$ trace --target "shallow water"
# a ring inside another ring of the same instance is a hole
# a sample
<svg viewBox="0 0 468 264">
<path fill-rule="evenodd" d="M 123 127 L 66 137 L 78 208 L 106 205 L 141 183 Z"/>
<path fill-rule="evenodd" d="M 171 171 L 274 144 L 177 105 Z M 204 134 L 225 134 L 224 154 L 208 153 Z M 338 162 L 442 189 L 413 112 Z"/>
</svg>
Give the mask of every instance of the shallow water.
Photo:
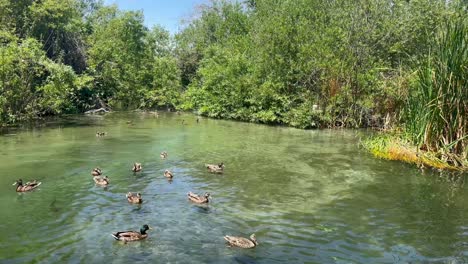
<svg viewBox="0 0 468 264">
<path fill-rule="evenodd" d="M 468 191 L 466 186 L 448 181 L 431 172 L 422 172 L 410 165 L 376 159 L 357 147 L 362 132 L 339 130 L 316 130 L 310 131 L 202 118 L 197 125 L 194 115 L 162 113 L 159 118 L 143 113 L 114 113 L 103 116 L 75 116 L 52 122 L 40 128 L 9 130 L 0 137 L 0 263 L 95 263 L 105 261 L 115 263 L 137 262 L 183 263 L 468 263 Z M 115 231 L 138 230 L 145 223 L 153 227 L 147 240 L 125 244 L 115 241 L 110 234 Z M 245 250 L 225 247 L 224 234 L 249 236 L 252 232 L 256 234 L 259 244 L 256 249 Z M 17 194 L 11 184 L 18 178 L 25 180 L 37 179 L 43 182 L 36 192 Z M 186 200 L 188 190 L 198 193 L 211 192 L 213 200 L 208 207 L 195 206 Z M 89 171 L 98 165 L 112 182 L 107 188 L 95 186 Z M 209 174 L 204 167 L 204 163 L 215 163 L 225 161 L 226 167 L 224 175 Z M 129 204 L 124 196 L 127 191 L 141 191 L 144 201 L 141 206 Z M 144 171 L 134 174 L 131 170 L 132 162 L 142 162 Z M 162 176 L 165 169 L 173 170 L 175 177 L 171 183 Z M 160 158 L 159 153 L 165 150 L 170 154 L 166 161 Z M 107 131 L 106 137 L 95 137 L 96 131 Z"/>
</svg>

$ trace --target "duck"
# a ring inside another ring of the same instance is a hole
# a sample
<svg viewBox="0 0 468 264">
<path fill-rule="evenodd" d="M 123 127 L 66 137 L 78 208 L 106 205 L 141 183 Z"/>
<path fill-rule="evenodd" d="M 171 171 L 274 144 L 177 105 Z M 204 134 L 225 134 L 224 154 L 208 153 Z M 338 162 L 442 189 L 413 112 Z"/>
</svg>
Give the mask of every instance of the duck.
<svg viewBox="0 0 468 264">
<path fill-rule="evenodd" d="M 138 172 L 142 170 L 142 166 L 141 163 L 134 163 L 132 170 L 134 172 Z"/>
<path fill-rule="evenodd" d="M 102 186 L 107 186 L 110 182 L 108 177 L 107 176 L 101 177 L 103 176 L 94 176 L 93 179 L 96 184 Z"/>
<path fill-rule="evenodd" d="M 225 166 L 223 162 L 220 163 L 216 165 L 217 164 L 205 164 L 205 166 L 208 170 L 209 172 L 214 173 L 223 173 L 223 171 Z"/>
<path fill-rule="evenodd" d="M 108 133 L 106 132 L 101 132 L 97 131 L 96 134 L 97 137 L 101 137 L 106 135 Z"/>
<path fill-rule="evenodd" d="M 232 246 L 242 248 L 253 248 L 257 246 L 258 244 L 255 234 L 253 234 L 249 237 L 251 238 L 238 237 L 234 236 L 227 236 L 229 235 L 224 236 L 224 238 L 227 242 L 230 247 Z"/>
<path fill-rule="evenodd" d="M 173 177 L 173 173 L 171 171 L 167 170 L 165 170 L 164 175 L 167 179 L 168 178 L 172 179 Z"/>
<path fill-rule="evenodd" d="M 141 195 L 141 193 L 136 193 L 128 192 L 126 195 L 128 202 L 137 204 L 141 204 L 143 201 Z"/>
<path fill-rule="evenodd" d="M 34 180 L 31 182 L 27 182 L 27 183 L 23 185 L 23 183 L 22 179 L 19 179 L 14 183 L 11 185 L 16 185 L 16 192 L 24 192 L 31 191 L 35 189 L 42 184 L 40 183 L 42 182 L 36 182 L 38 181 Z"/>
<path fill-rule="evenodd" d="M 112 233 L 112 236 L 117 240 L 127 242 L 136 241 L 144 239 L 148 237 L 148 234 L 145 232 L 152 229 L 146 224 L 141 227 L 140 232 L 134 231 L 122 231 L 114 233 Z"/>
<path fill-rule="evenodd" d="M 204 196 L 200 196 L 194 193 L 190 192 L 186 195 L 188 195 L 188 199 L 192 202 L 200 204 L 204 204 L 209 202 L 210 193 L 205 193 Z"/>
<path fill-rule="evenodd" d="M 91 171 L 92 176 L 101 176 L 102 174 L 102 172 L 100 168 L 97 167 L 95 168 Z"/>
<path fill-rule="evenodd" d="M 163 159 L 166 159 L 168 157 L 168 153 L 165 151 L 164 151 L 160 153 L 160 157 Z"/>
</svg>

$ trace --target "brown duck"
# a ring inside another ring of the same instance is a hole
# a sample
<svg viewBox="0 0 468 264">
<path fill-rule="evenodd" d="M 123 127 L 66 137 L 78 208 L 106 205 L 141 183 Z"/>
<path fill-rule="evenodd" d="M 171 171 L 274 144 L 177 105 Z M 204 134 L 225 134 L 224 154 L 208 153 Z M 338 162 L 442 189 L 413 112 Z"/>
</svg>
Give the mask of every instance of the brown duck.
<svg viewBox="0 0 468 264">
<path fill-rule="evenodd" d="M 164 175 L 166 178 L 172 179 L 174 175 L 173 174 L 171 171 L 167 170 L 165 170 Z"/>
<path fill-rule="evenodd" d="M 234 236 L 224 236 L 224 238 L 227 242 L 229 246 L 231 246 L 243 248 L 253 248 L 257 246 L 258 244 L 255 234 L 253 234 L 249 237 L 251 238 L 238 237 Z"/>
<path fill-rule="evenodd" d="M 144 239 L 148 237 L 148 235 L 146 232 L 147 230 L 151 230 L 151 229 L 147 224 L 143 225 L 139 232 L 135 231 L 124 231 L 113 233 L 112 234 L 113 237 L 117 240 L 127 242 L 136 241 Z"/>
<path fill-rule="evenodd" d="M 128 202 L 137 204 L 141 204 L 143 201 L 141 195 L 141 193 L 136 193 L 128 192 L 126 195 Z"/>
<path fill-rule="evenodd" d="M 102 175 L 102 172 L 100 168 L 97 167 L 95 168 L 91 171 L 91 175 L 94 176 L 98 176 Z"/>
<path fill-rule="evenodd" d="M 200 196 L 194 193 L 190 192 L 186 195 L 188 195 L 188 199 L 192 202 L 200 204 L 204 204 L 209 202 L 210 193 L 206 193 L 202 196 Z"/>
<path fill-rule="evenodd" d="M 93 179 L 96 184 L 102 186 L 107 186 L 110 182 L 108 177 L 107 176 L 101 177 L 103 176 L 94 176 Z"/>
<path fill-rule="evenodd" d="M 223 173 L 223 171 L 225 166 L 223 162 L 220 163 L 216 165 L 217 164 L 205 164 L 205 166 L 208 170 L 209 172 L 214 173 Z"/>
<path fill-rule="evenodd" d="M 161 159 L 166 159 L 168 157 L 168 153 L 165 151 L 161 152 L 160 155 Z"/>
<path fill-rule="evenodd" d="M 35 180 L 31 182 L 27 182 L 27 183 L 23 185 L 22 179 L 19 179 L 14 183 L 11 185 L 16 185 L 16 192 L 24 192 L 31 191 L 35 189 L 42 184 L 40 183 L 42 182 L 38 182 Z"/>
<path fill-rule="evenodd" d="M 138 172 L 142 170 L 142 166 L 141 163 L 134 163 L 132 170 L 134 172 Z"/>
</svg>

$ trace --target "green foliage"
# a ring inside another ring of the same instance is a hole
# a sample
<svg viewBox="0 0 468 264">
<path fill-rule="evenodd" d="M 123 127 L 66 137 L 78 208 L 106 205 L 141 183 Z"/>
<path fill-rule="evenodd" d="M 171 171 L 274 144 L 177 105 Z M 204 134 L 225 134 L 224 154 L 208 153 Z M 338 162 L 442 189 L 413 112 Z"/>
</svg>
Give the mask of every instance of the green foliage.
<svg viewBox="0 0 468 264">
<path fill-rule="evenodd" d="M 89 62 L 91 70 L 97 73 L 95 75 L 100 97 L 109 98 L 112 106 L 119 106 L 125 108 L 136 108 L 139 104 L 139 100 L 142 96 L 141 74 L 146 65 L 145 48 L 144 37 L 147 31 L 143 24 L 143 17 L 141 12 L 128 12 L 120 13 L 115 10 L 108 10 L 115 16 L 108 20 L 102 20 L 103 22 L 95 26 L 95 30 L 90 37 L 91 48 L 89 50 Z"/>
<path fill-rule="evenodd" d="M 180 75 L 179 70 L 177 66 L 177 62 L 174 57 L 167 56 L 165 57 L 161 57 L 155 58 L 154 69 L 152 73 L 153 79 L 151 88 L 148 89 L 145 96 L 145 100 L 140 107 L 146 108 L 173 107 L 179 105 L 181 92 Z"/>
<path fill-rule="evenodd" d="M 42 86 L 38 87 L 37 91 L 41 96 L 40 107 L 44 113 L 50 114 L 71 113 L 76 113 L 77 111 L 76 106 L 73 101 L 76 75 L 70 66 L 54 63 L 45 59 L 43 64 L 47 70 L 48 75 Z"/>
<path fill-rule="evenodd" d="M 171 55 L 172 49 L 169 33 L 160 27 L 155 27 L 150 31 L 143 24 L 143 16 L 141 12 L 121 12 L 114 8 L 101 9 L 93 18 L 95 30 L 90 36 L 89 63 L 96 82 L 96 95 L 100 98 L 105 98 L 110 106 L 124 109 L 147 108 L 166 106 L 174 107 L 180 95 L 179 71 L 174 59 Z"/>
<path fill-rule="evenodd" d="M 2 37 L 3 44 L 0 48 L 0 74 L 1 78 L 0 83 L 1 90 L 0 111 L 0 119 L 2 123 L 13 123 L 31 118 L 39 115 L 77 112 L 78 105 L 74 100 L 74 93 L 77 89 L 75 82 L 77 78 L 75 73 L 70 66 L 54 62 L 47 58 L 39 42 L 31 38 L 25 39 L 20 42 L 14 36 L 2 33 Z"/>
<path fill-rule="evenodd" d="M 223 1 L 214 1 L 202 9 L 198 18 L 190 22 L 176 38 L 177 44 L 176 53 L 181 71 L 182 84 L 189 88 L 184 96 L 183 107 L 198 109 L 201 114 L 219 118 L 231 118 L 257 122 L 286 124 L 302 128 L 332 126 L 361 127 L 371 125 L 371 120 L 392 113 L 398 113 L 406 97 L 413 60 L 423 58 L 429 50 L 433 30 L 444 20 L 449 19 L 455 7 L 442 1 L 390 1 L 382 0 L 350 2 L 317 0 L 285 1 L 265 1 L 258 0 L 244 5 Z"/>
<path fill-rule="evenodd" d="M 180 71 L 173 53 L 174 47 L 170 34 L 158 25 L 149 31 L 144 25 L 142 12 L 123 12 L 118 10 L 116 6 L 104 6 L 101 0 L 68 0 L 64 1 L 50 0 L 41 1 L 23 0 L 0 0 L 0 60 L 1 64 L 0 123 L 5 124 L 36 118 L 40 116 L 82 112 L 97 107 L 113 107 L 125 109 L 139 108 L 166 107 L 174 108 L 180 102 Z"/>
<path fill-rule="evenodd" d="M 29 6 L 28 15 L 30 25 L 29 26 L 28 34 L 37 39 L 43 44 L 48 57 L 56 61 L 62 61 L 67 64 L 72 66 L 76 71 L 80 73 L 84 71 L 86 67 L 86 55 L 84 51 L 85 45 L 82 37 L 83 23 L 81 10 L 79 8 L 79 2 L 75 0 L 45 0 L 43 1 L 35 1 Z"/>
<path fill-rule="evenodd" d="M 40 63 L 44 58 L 44 54 L 39 43 L 33 39 L 26 39 L 19 43 L 17 39 L 7 33 L 2 32 L 5 37 L 2 40 L 2 45 L 0 48 L 0 62 L 1 90 L 0 113 L 2 122 L 13 122 L 20 121 L 38 113 L 34 106 L 38 102 L 34 88 L 41 85 L 45 77 L 45 67 Z"/>
</svg>

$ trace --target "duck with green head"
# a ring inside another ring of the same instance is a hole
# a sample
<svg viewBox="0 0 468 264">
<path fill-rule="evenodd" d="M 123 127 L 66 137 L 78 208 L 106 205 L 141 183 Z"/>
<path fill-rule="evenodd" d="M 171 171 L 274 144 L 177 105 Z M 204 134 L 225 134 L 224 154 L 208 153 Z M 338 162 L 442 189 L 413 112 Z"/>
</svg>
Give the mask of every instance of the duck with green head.
<svg viewBox="0 0 468 264">
<path fill-rule="evenodd" d="M 122 231 L 114 233 L 112 233 L 112 236 L 117 240 L 127 242 L 136 241 L 144 239 L 148 237 L 148 234 L 145 232 L 152 229 L 146 224 L 141 227 L 140 232 L 134 231 Z"/>
<path fill-rule="evenodd" d="M 35 189 L 41 185 L 41 182 L 37 182 L 36 180 L 31 181 L 33 182 L 28 182 L 25 184 L 24 185 L 22 179 L 19 179 L 14 183 L 11 185 L 16 185 L 16 192 L 24 192 L 31 191 Z"/>
</svg>

